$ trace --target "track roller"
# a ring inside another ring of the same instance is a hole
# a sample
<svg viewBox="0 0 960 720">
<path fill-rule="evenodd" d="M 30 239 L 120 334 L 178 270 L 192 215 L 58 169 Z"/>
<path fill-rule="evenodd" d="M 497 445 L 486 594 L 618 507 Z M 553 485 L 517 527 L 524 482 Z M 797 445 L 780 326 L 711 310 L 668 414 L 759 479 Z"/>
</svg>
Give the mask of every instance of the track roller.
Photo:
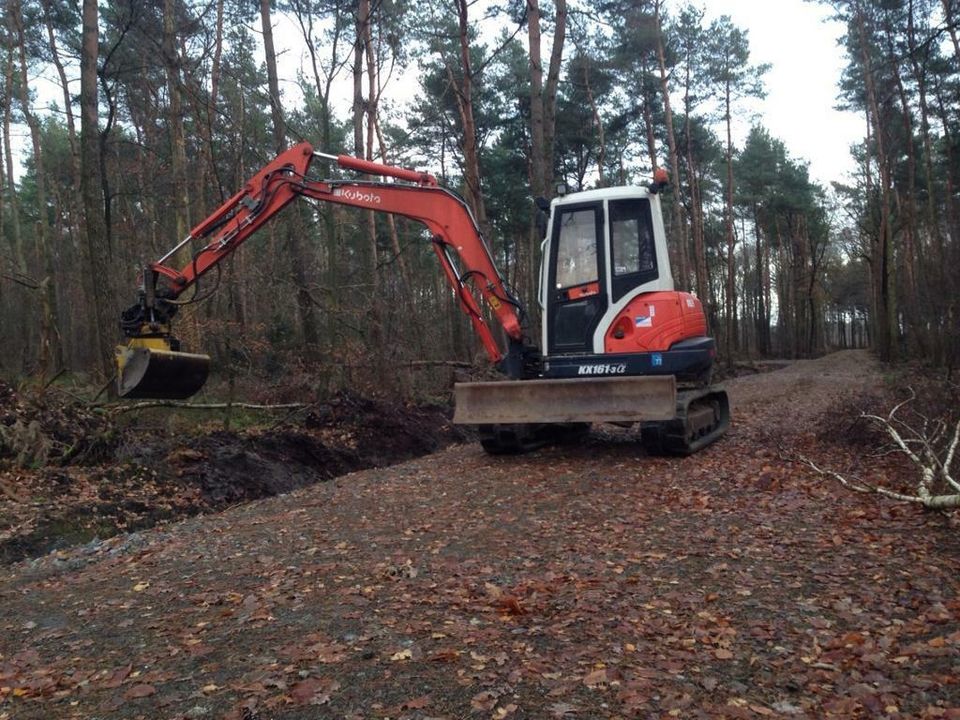
<svg viewBox="0 0 960 720">
<path fill-rule="evenodd" d="M 720 386 L 680 391 L 677 395 L 677 418 L 672 420 L 642 423 L 641 439 L 644 447 L 650 454 L 686 456 L 695 453 L 720 438 L 728 429 L 730 420 L 729 401 L 726 391 Z"/>
</svg>

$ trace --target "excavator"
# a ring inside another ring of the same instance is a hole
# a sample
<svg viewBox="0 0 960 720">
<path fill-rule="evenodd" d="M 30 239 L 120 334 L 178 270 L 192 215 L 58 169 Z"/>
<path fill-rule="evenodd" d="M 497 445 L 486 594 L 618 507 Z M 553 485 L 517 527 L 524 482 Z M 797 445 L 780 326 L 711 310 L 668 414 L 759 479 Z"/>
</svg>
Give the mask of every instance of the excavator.
<svg viewBox="0 0 960 720">
<path fill-rule="evenodd" d="M 318 152 L 307 142 L 280 153 L 158 261 L 144 267 L 136 303 L 121 313 L 120 327 L 126 341 L 116 349 L 118 395 L 127 398 L 187 399 L 206 383 L 211 358 L 183 350 L 172 332 L 172 320 L 183 305 L 199 300 L 199 281 L 294 200 L 328 203 L 393 214 L 418 221 L 426 227 L 442 271 L 492 363 L 504 376 L 504 380 L 456 383 L 454 423 L 476 426 L 482 447 L 491 454 L 520 452 L 580 435 L 594 423 L 640 426 L 641 443 L 653 454 L 690 455 L 723 436 L 731 420 L 727 393 L 710 380 L 717 352 L 698 297 L 674 289 L 659 199 L 668 179 L 661 171 L 648 186 L 606 188 L 559 195 L 550 202 L 537 199 L 543 233 L 539 299 L 542 318 L 539 348 L 528 339 L 525 308 L 503 279 L 467 202 L 427 173 L 348 156 Z M 307 173 L 317 158 L 361 175 L 356 179 L 316 179 Z M 193 252 L 184 267 L 175 267 L 171 260 L 186 247 Z M 499 323 L 501 338 L 494 333 L 491 322 Z"/>
</svg>

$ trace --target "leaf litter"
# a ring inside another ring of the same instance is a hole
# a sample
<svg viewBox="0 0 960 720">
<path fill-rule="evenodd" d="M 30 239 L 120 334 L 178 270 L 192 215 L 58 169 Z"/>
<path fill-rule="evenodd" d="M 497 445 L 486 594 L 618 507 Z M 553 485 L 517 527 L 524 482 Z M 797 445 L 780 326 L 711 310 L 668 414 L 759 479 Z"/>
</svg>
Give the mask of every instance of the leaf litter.
<svg viewBox="0 0 960 720">
<path fill-rule="evenodd" d="M 581 446 L 550 448 L 522 457 L 488 457 L 473 445 L 460 445 L 386 469 L 368 470 L 148 532 L 117 553 L 97 552 L 80 567 L 53 569 L 22 563 L 5 569 L 0 590 L 0 717 L 15 718 L 410 718 L 893 717 L 960 718 L 960 549 L 955 518 L 846 492 L 782 458 L 794 446 L 829 461 L 849 450 L 817 436 L 817 425 L 838 399 L 880 387 L 880 373 L 863 353 L 844 353 L 729 382 L 736 422 L 727 438 L 691 459 L 647 458 L 629 435 L 602 427 Z M 896 471 L 865 453 L 861 465 Z"/>
</svg>

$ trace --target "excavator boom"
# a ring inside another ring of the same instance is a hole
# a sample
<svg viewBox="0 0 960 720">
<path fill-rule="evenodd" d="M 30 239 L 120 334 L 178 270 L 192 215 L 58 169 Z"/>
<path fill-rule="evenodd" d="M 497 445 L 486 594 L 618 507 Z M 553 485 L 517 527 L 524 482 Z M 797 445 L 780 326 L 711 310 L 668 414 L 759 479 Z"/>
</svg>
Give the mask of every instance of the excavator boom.
<svg viewBox="0 0 960 720">
<path fill-rule="evenodd" d="M 432 244 L 446 278 L 492 362 L 500 363 L 510 375 L 520 376 L 523 341 L 520 304 L 506 286 L 495 265 L 471 211 L 462 198 L 439 185 L 433 175 L 347 156 L 316 153 L 310 143 L 302 143 L 281 154 L 257 173 L 246 186 L 199 223 L 179 245 L 145 269 L 139 302 L 124 313 L 121 325 L 129 341 L 117 349 L 118 393 L 124 397 L 158 397 L 184 399 L 193 395 L 205 382 L 209 360 L 206 356 L 179 352 L 170 330 L 170 320 L 184 302 L 179 298 L 294 200 L 299 198 L 389 213 L 421 222 L 431 232 Z M 306 176 L 313 158 L 336 161 L 341 168 L 401 181 L 315 180 Z M 508 338 L 507 351 L 502 350 L 481 310 L 484 301 Z M 167 263 L 183 248 L 198 246 L 188 263 L 178 268 Z"/>
</svg>

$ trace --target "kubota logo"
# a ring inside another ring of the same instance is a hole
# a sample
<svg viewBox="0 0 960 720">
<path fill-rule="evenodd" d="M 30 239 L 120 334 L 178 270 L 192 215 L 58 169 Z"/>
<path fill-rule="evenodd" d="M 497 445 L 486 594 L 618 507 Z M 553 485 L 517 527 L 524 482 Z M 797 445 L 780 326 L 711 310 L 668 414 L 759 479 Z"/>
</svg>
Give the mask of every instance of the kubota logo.
<svg viewBox="0 0 960 720">
<path fill-rule="evenodd" d="M 578 369 L 578 375 L 605 375 L 624 374 L 626 371 L 626 364 L 595 364 L 591 365 L 580 365 Z"/>
<path fill-rule="evenodd" d="M 351 201 L 379 205 L 382 201 L 380 196 L 372 192 L 365 192 L 353 189 L 336 189 L 333 195 L 343 197 Z"/>
</svg>

